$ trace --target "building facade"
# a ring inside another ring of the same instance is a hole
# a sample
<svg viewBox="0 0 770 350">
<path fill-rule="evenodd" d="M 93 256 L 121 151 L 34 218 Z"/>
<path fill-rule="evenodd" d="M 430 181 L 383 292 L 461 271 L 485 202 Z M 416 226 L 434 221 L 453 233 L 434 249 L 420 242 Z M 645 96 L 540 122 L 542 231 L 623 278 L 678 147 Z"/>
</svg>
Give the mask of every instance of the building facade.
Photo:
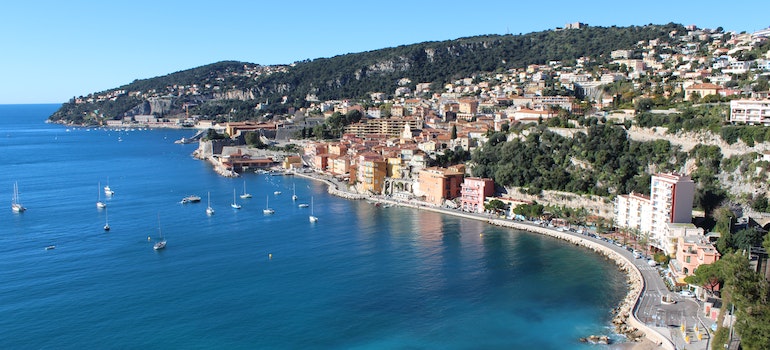
<svg viewBox="0 0 770 350">
<path fill-rule="evenodd" d="M 485 198 L 494 195 L 494 180 L 487 178 L 469 177 L 464 179 L 463 183 L 461 185 L 461 209 L 469 212 L 484 213 L 484 208 Z"/>
<path fill-rule="evenodd" d="M 458 198 L 460 195 L 461 184 L 463 180 L 464 172 L 454 167 L 447 168 L 431 167 L 420 171 L 419 176 L 419 189 L 421 193 L 425 198 L 425 201 L 435 205 L 442 205 L 444 200 Z"/>
<path fill-rule="evenodd" d="M 770 99 L 754 100 L 742 99 L 740 100 L 734 100 L 730 101 L 730 122 L 754 125 L 761 125 L 770 126 Z"/>
<path fill-rule="evenodd" d="M 644 196 L 636 194 L 626 195 L 621 195 L 616 198 L 614 218 L 617 227 L 626 229 L 637 230 L 643 234 L 649 234 L 649 241 L 651 246 L 659 250 L 669 252 L 668 223 L 692 223 L 692 208 L 695 190 L 694 182 L 688 175 L 670 173 L 653 175 L 651 179 L 651 195 L 649 199 Z"/>
</svg>

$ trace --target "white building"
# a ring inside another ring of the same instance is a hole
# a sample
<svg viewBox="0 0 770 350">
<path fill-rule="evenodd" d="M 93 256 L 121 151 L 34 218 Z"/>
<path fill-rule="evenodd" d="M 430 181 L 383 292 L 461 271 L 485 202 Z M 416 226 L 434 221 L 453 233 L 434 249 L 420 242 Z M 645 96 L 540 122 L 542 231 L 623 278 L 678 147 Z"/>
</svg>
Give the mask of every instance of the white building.
<svg viewBox="0 0 770 350">
<path fill-rule="evenodd" d="M 621 195 L 616 198 L 615 209 L 615 222 L 618 227 L 638 230 L 641 233 L 649 233 L 651 245 L 665 252 L 669 250 L 669 223 L 691 223 L 695 186 L 693 181 L 688 175 L 672 174 L 657 174 L 652 176 L 651 183 L 651 194 L 649 198 L 640 194 Z"/>
<path fill-rule="evenodd" d="M 730 103 L 730 123 L 761 124 L 770 126 L 770 99 L 754 100 L 742 99 L 740 100 L 732 100 Z"/>
<path fill-rule="evenodd" d="M 640 232 L 651 232 L 651 220 L 643 220 L 643 218 L 650 218 L 652 206 L 649 197 L 644 195 L 631 192 L 629 195 L 620 195 L 616 198 L 615 213 L 615 222 L 618 227 L 623 227 Z"/>
</svg>

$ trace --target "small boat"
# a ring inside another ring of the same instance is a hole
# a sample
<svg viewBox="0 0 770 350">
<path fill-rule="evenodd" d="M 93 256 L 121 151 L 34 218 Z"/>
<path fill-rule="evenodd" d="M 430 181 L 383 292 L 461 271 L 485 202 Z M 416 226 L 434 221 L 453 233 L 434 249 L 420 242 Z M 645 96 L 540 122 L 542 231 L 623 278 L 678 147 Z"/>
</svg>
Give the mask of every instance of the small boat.
<svg viewBox="0 0 770 350">
<path fill-rule="evenodd" d="M 243 188 L 243 192 L 240 196 L 240 198 L 244 199 L 253 197 L 252 196 L 252 195 L 246 192 L 246 183 L 244 179 Z"/>
<path fill-rule="evenodd" d="M 109 197 L 110 196 L 114 195 L 114 191 L 112 191 L 108 183 L 105 187 L 104 185 L 104 191 L 105 195 Z"/>
<path fill-rule="evenodd" d="M 237 209 L 241 209 L 241 205 L 237 204 L 236 199 L 236 191 L 234 188 L 233 195 L 233 203 L 231 205 L 232 208 Z"/>
<path fill-rule="evenodd" d="M 102 200 L 101 202 L 101 186 L 99 182 L 97 189 L 98 197 L 96 204 L 96 206 L 97 208 L 102 209 L 106 207 L 106 202 L 105 204 Z"/>
<path fill-rule="evenodd" d="M 266 207 L 267 208 L 263 209 L 263 214 L 270 215 L 275 213 L 275 211 L 269 207 L 269 196 L 266 196 Z"/>
<path fill-rule="evenodd" d="M 313 197 L 311 197 L 311 215 L 309 216 L 309 220 L 312 224 L 313 223 L 318 221 L 318 217 L 314 216 L 313 213 Z"/>
<path fill-rule="evenodd" d="M 167 243 L 166 239 L 163 236 L 160 225 L 159 216 L 158 219 L 158 229 L 160 241 L 156 242 L 153 247 L 154 250 L 160 250 L 165 248 Z"/>
<path fill-rule="evenodd" d="M 210 202 L 210 192 L 207 194 L 208 198 L 208 205 L 206 209 L 206 212 L 209 216 L 214 214 L 215 212 L 215 210 L 211 207 Z"/>
<path fill-rule="evenodd" d="M 45 246 L 45 250 L 52 250 L 56 248 L 56 246 L 54 245 L 50 245 L 46 247 Z"/>
<path fill-rule="evenodd" d="M 305 208 L 309 207 L 309 204 L 305 203 L 302 203 L 297 206 L 300 208 Z"/>
<path fill-rule="evenodd" d="M 200 202 L 202 198 L 196 195 L 190 195 L 183 198 L 180 203 L 184 204 L 189 203 L 193 203 Z"/>
<path fill-rule="evenodd" d="M 12 211 L 18 213 L 24 212 L 26 209 L 23 205 L 19 203 L 18 187 L 17 183 L 14 183 L 14 190 L 12 200 Z"/>
<path fill-rule="evenodd" d="M 279 195 L 283 192 L 280 191 L 274 191 L 274 195 Z"/>
<path fill-rule="evenodd" d="M 105 207 L 105 223 L 104 228 L 103 226 L 104 231 L 109 231 L 111 228 L 108 222 L 108 220 L 107 211 Z"/>
<path fill-rule="evenodd" d="M 293 185 L 293 191 L 292 200 L 295 201 L 298 199 L 298 195 L 297 197 L 296 192 L 295 185 Z"/>
</svg>

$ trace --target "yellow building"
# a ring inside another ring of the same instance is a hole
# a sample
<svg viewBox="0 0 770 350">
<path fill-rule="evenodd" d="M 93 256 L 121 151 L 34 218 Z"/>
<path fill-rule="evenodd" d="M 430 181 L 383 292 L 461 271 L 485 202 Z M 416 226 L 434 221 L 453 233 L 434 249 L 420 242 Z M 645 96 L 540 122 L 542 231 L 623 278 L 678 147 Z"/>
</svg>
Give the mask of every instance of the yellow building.
<svg viewBox="0 0 770 350">
<path fill-rule="evenodd" d="M 368 191 L 372 193 L 378 194 L 382 193 L 383 186 L 387 171 L 387 162 L 379 154 L 373 153 L 366 153 L 359 156 L 358 161 L 356 174 L 357 180 L 361 185 L 361 189 L 365 192 Z"/>
<path fill-rule="evenodd" d="M 394 178 L 402 178 L 402 159 L 399 157 L 391 157 L 387 159 L 387 177 Z"/>
<path fill-rule="evenodd" d="M 282 163 L 282 167 L 285 169 L 297 169 L 302 167 L 302 162 L 301 157 L 297 156 L 289 156 L 284 159 Z"/>
</svg>

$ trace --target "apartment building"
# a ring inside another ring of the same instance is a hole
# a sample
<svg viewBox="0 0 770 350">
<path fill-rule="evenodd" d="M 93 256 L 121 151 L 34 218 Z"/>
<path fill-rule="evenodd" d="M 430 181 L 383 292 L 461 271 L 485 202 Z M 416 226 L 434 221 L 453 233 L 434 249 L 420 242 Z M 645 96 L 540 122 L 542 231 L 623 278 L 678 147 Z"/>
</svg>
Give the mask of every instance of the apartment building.
<svg viewBox="0 0 770 350">
<path fill-rule="evenodd" d="M 356 178 L 361 185 L 361 190 L 364 192 L 370 192 L 376 194 L 382 193 L 383 186 L 387 171 L 387 162 L 381 155 L 374 153 L 365 153 L 358 156 Z"/>
<path fill-rule="evenodd" d="M 394 137 L 399 137 L 405 128 L 405 124 L 409 126 L 411 130 L 419 130 L 423 128 L 422 122 L 420 118 L 398 117 L 393 117 L 391 118 L 364 120 L 358 123 L 353 124 L 346 126 L 344 132 L 347 134 L 352 134 L 358 137 L 362 137 L 365 135 L 379 134 Z"/>
<path fill-rule="evenodd" d="M 770 99 L 752 100 L 754 99 L 743 99 L 739 100 L 734 100 L 730 101 L 730 123 L 740 123 L 754 125 L 760 125 L 770 126 Z"/>
<path fill-rule="evenodd" d="M 653 175 L 651 179 L 651 194 L 649 198 L 640 194 L 621 195 L 616 198 L 614 218 L 618 228 L 637 230 L 641 233 L 648 233 L 650 237 L 650 246 L 665 252 L 669 252 L 668 223 L 692 223 L 692 208 L 695 190 L 694 182 L 689 176 L 672 173 Z"/>
<path fill-rule="evenodd" d="M 711 243 L 707 242 L 705 236 L 695 235 L 682 236 L 678 238 L 676 248 L 675 260 L 671 260 L 670 267 L 673 280 L 678 284 L 686 284 L 684 278 L 693 274 L 697 267 L 704 264 L 710 264 L 716 261 L 720 258 L 720 254 Z"/>
<path fill-rule="evenodd" d="M 419 176 L 419 189 L 421 193 L 425 198 L 425 201 L 435 205 L 442 205 L 445 199 L 455 199 L 460 196 L 460 184 L 463 182 L 464 170 L 456 166 L 447 168 L 431 167 L 420 171 Z"/>
<path fill-rule="evenodd" d="M 463 183 L 461 185 L 461 209 L 469 212 L 484 213 L 484 208 L 485 198 L 494 195 L 494 181 L 489 178 L 469 177 L 464 179 Z"/>
</svg>

